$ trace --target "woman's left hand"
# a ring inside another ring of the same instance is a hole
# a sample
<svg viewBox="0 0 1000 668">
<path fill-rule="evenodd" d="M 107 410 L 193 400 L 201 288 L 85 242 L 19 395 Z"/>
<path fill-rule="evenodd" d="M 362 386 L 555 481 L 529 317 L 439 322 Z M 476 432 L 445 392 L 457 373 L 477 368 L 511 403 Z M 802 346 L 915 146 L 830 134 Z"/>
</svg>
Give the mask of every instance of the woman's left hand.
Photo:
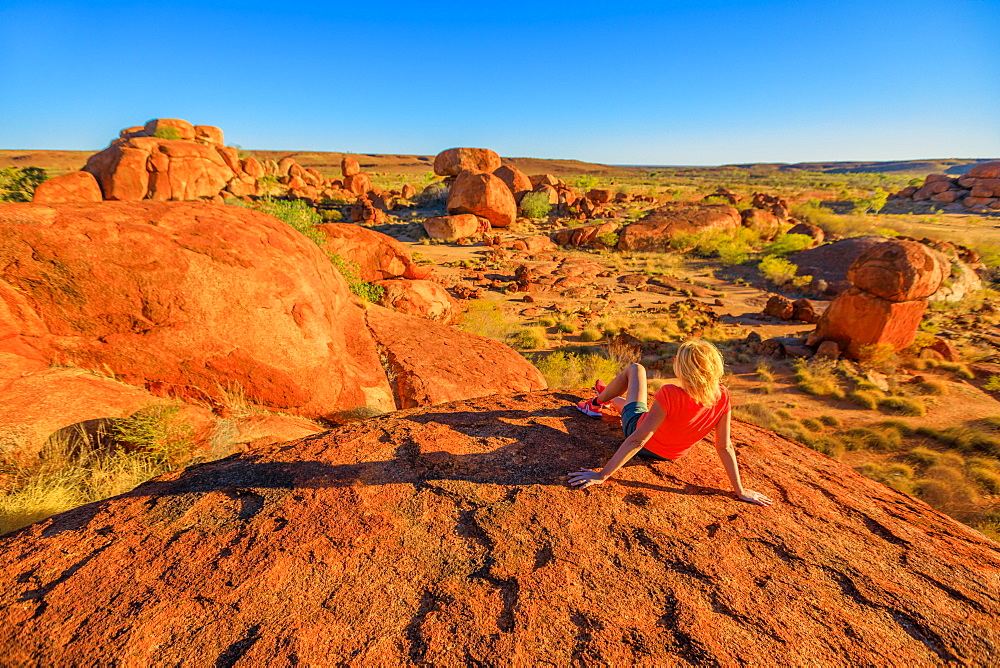
<svg viewBox="0 0 1000 668">
<path fill-rule="evenodd" d="M 582 469 L 579 471 L 568 474 L 569 483 L 574 486 L 580 489 L 585 489 L 590 486 L 595 485 L 599 485 L 605 481 L 598 472 L 587 469 Z"/>
</svg>

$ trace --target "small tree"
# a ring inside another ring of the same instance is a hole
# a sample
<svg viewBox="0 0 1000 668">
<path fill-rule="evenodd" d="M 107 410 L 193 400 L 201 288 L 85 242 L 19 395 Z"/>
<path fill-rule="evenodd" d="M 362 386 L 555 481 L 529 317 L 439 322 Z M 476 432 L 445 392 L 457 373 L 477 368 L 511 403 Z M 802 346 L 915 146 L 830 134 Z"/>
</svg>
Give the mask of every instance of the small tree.
<svg viewBox="0 0 1000 668">
<path fill-rule="evenodd" d="M 870 210 L 877 213 L 883 209 L 887 202 L 888 196 L 888 192 L 877 186 L 869 196 L 854 199 L 854 214 L 866 215 Z"/>
<path fill-rule="evenodd" d="M 552 208 L 549 202 L 547 193 L 542 192 L 536 193 L 532 192 L 524 195 L 520 205 L 522 213 L 527 217 L 535 219 L 544 217 L 548 215 Z"/>
<path fill-rule="evenodd" d="M 27 167 L 19 169 L 13 166 L 0 170 L 0 201 L 7 202 L 30 202 L 38 185 L 47 179 L 46 170 L 36 167 Z"/>
</svg>

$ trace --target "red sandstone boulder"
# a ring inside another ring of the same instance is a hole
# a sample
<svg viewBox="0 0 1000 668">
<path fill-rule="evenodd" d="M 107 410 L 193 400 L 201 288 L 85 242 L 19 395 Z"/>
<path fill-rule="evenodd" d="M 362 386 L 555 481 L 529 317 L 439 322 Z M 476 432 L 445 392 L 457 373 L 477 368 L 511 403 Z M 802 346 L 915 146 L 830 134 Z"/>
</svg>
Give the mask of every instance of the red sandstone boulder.
<svg viewBox="0 0 1000 668">
<path fill-rule="evenodd" d="M 427 280 L 389 279 L 376 282 L 384 291 L 379 303 L 401 313 L 447 324 L 453 322 L 459 313 L 456 302 L 440 284 Z"/>
<path fill-rule="evenodd" d="M 740 214 L 743 226 L 756 231 L 760 234 L 762 239 L 769 240 L 773 239 L 781 229 L 786 222 L 770 212 L 753 208 L 742 210 Z"/>
<path fill-rule="evenodd" d="M 915 192 L 913 195 L 913 200 L 926 200 L 939 193 L 946 191 L 950 188 L 951 184 L 949 181 L 934 181 L 926 184 Z"/>
<path fill-rule="evenodd" d="M 529 180 L 533 189 L 539 186 L 544 185 L 554 187 L 562 185 L 562 181 L 550 174 L 541 174 L 529 176 Z"/>
<path fill-rule="evenodd" d="M 703 205 L 669 204 L 656 209 L 638 221 L 627 226 L 621 232 L 618 245 L 619 250 L 634 251 L 649 251 L 662 250 L 667 247 L 672 239 L 681 235 L 707 231 L 731 229 L 740 226 L 742 221 L 740 214 L 735 208 L 728 205 Z"/>
<path fill-rule="evenodd" d="M 403 199 L 410 200 L 414 198 L 416 194 L 416 190 L 414 186 L 410 184 L 403 184 L 401 191 L 401 196 Z"/>
<path fill-rule="evenodd" d="M 289 176 L 293 167 L 297 165 L 297 163 L 293 157 L 289 156 L 281 159 L 277 164 L 277 170 L 276 175 L 283 176 Z"/>
<path fill-rule="evenodd" d="M 354 176 L 360 174 L 360 166 L 358 162 L 355 158 L 348 156 L 343 156 L 341 163 L 341 168 L 342 176 L 347 177 Z"/>
<path fill-rule="evenodd" d="M 827 283 L 830 296 L 838 294 L 849 288 L 851 284 L 847 278 L 847 271 L 854 261 L 870 248 L 888 241 L 886 237 L 871 236 L 867 237 L 854 237 L 791 254 L 788 259 L 798 267 L 797 273 L 801 276 L 809 276 Z"/>
<path fill-rule="evenodd" d="M 447 203 L 447 210 L 449 214 L 471 213 L 489 220 L 493 227 L 508 227 L 517 217 L 517 205 L 513 195 L 503 180 L 493 174 L 466 170 L 460 173 L 450 188 Z"/>
<path fill-rule="evenodd" d="M 344 181 L 344 188 L 352 193 L 356 195 L 363 195 L 372 189 L 372 185 L 368 174 L 364 173 L 358 173 L 349 176 L 345 176 Z"/>
<path fill-rule="evenodd" d="M 895 351 L 908 347 L 914 342 L 918 327 L 926 308 L 926 300 L 919 300 L 896 302 L 874 295 L 855 286 L 836 297 L 819 320 L 817 328 L 809 337 L 807 343 L 813 346 L 824 340 L 834 340 L 847 355 L 857 359 L 865 346 L 886 346 Z"/>
<path fill-rule="evenodd" d="M 609 202 L 613 197 L 613 191 L 606 189 L 592 189 L 587 192 L 586 197 L 594 203 L 597 204 L 604 204 Z"/>
<path fill-rule="evenodd" d="M 132 148 L 125 144 L 117 144 L 93 155 L 88 160 L 83 170 L 92 174 L 98 182 L 105 200 L 139 201 L 145 198 L 149 188 L 149 174 L 147 170 L 147 163 L 149 159 L 149 152 L 138 148 Z"/>
<path fill-rule="evenodd" d="M 414 279 L 426 279 L 430 273 L 429 269 L 421 268 L 414 263 L 407 247 L 385 234 L 356 225 L 345 223 L 327 223 L 314 226 L 326 237 L 325 249 L 359 265 L 360 280 L 373 281 L 400 277 Z"/>
<path fill-rule="evenodd" d="M 873 246 L 864 251 L 851 265 L 847 273 L 848 280 L 858 288 L 892 301 L 908 301 L 927 298 L 936 292 L 947 274 L 943 272 L 942 264 L 925 245 L 912 241 L 891 240 Z"/>
<path fill-rule="evenodd" d="M 764 315 L 783 320 L 791 320 L 794 313 L 794 307 L 791 300 L 781 295 L 771 295 L 768 300 L 763 311 Z"/>
<path fill-rule="evenodd" d="M 612 222 L 607 222 L 599 224 L 576 228 L 569 228 L 558 231 L 551 238 L 557 244 L 563 246 L 589 247 L 603 243 L 598 239 L 602 236 L 611 233 L 617 232 L 619 227 L 618 223 Z"/>
<path fill-rule="evenodd" d="M 545 389 L 545 379 L 525 358 L 504 344 L 443 325 L 371 305 L 366 311 L 366 323 L 387 361 L 398 407 L 405 408 L 430 405 L 491 394 L 505 394 Z"/>
<path fill-rule="evenodd" d="M 990 162 L 981 163 L 971 168 L 967 174 L 967 176 L 977 178 L 996 179 L 1000 179 L 1000 161 L 992 161 Z"/>
<path fill-rule="evenodd" d="M 147 122 L 144 127 L 144 131 L 148 137 L 155 137 L 157 129 L 170 129 L 176 132 L 178 140 L 194 141 L 196 137 L 196 131 L 194 126 L 187 121 L 180 119 L 154 119 Z"/>
<path fill-rule="evenodd" d="M 204 143 L 222 147 L 224 146 L 224 138 L 223 131 L 219 128 L 214 126 L 200 125 L 194 126 L 195 140 Z"/>
<path fill-rule="evenodd" d="M 7 267 L 0 280 L 0 351 L 116 375 L 119 380 L 157 394 L 189 400 L 215 400 L 225 388 L 239 388 L 257 404 L 308 417 L 334 418 L 342 411 L 362 406 L 383 410 L 393 407 L 375 348 L 361 321 L 361 313 L 347 287 L 322 250 L 285 223 L 254 210 L 205 203 L 102 203 L 86 204 L 0 204 L 0 266 Z"/>
<path fill-rule="evenodd" d="M 996 542 L 836 461 L 762 428 L 733 419 L 733 438 L 745 484 L 779 501 L 769 510 L 734 501 L 713 448 L 702 442 L 676 463 L 642 462 L 622 468 L 610 482 L 583 492 L 565 485 L 565 472 L 600 465 L 621 442 L 620 429 L 578 415 L 563 391 L 467 400 L 355 422 L 318 436 L 217 461 L 158 478 L 125 495 L 76 509 L 0 539 L 0 653 L 10 665 L 151 664 L 200 663 L 249 666 L 326 665 L 341 658 L 358 666 L 701 665 L 991 665 L 1000 650 L 995 574 L 1000 568 Z"/>
<path fill-rule="evenodd" d="M 532 192 L 544 195 L 547 203 L 553 206 L 559 204 L 559 193 L 555 187 L 545 184 L 540 184 L 534 188 Z"/>
<path fill-rule="evenodd" d="M 429 237 L 450 242 L 475 236 L 489 231 L 489 224 L 487 220 L 486 230 L 481 223 L 481 219 L 472 213 L 428 218 L 424 221 L 423 226 Z"/>
<path fill-rule="evenodd" d="M 449 176 L 456 177 L 464 170 L 492 173 L 502 166 L 501 158 L 493 150 L 476 148 L 452 148 L 441 152 L 435 157 L 433 169 L 435 174 L 442 176 Z"/>
<path fill-rule="evenodd" d="M 508 165 L 503 165 L 494 171 L 493 174 L 503 180 L 514 195 L 518 202 L 525 192 L 533 190 L 533 186 L 529 177 L 515 167 Z"/>
<path fill-rule="evenodd" d="M 266 174 L 264 168 L 259 161 L 252 157 L 247 157 L 241 161 L 241 169 L 249 176 L 257 180 Z"/>
<path fill-rule="evenodd" d="M 78 171 L 48 179 L 37 186 L 34 193 L 32 201 L 39 204 L 65 202 L 102 202 L 102 194 L 99 184 L 91 173 L 83 171 Z"/>
</svg>

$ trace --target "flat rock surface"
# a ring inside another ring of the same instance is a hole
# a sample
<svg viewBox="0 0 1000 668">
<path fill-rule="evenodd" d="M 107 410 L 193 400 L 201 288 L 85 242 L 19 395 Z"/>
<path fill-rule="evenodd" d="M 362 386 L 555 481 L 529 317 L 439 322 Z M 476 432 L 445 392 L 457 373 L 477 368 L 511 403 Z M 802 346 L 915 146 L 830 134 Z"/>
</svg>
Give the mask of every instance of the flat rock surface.
<svg viewBox="0 0 1000 668">
<path fill-rule="evenodd" d="M 566 486 L 565 472 L 600 465 L 621 441 L 612 427 L 577 413 L 570 394 L 543 393 L 475 399 L 396 413 L 169 474 L 119 497 L 75 509 L 0 539 L 0 654 L 10 664 L 175 664 L 190 662 L 220 665 L 713 665 L 995 665 L 1000 655 L 1000 546 L 923 504 L 771 432 L 737 421 L 734 438 L 746 484 L 777 500 L 769 509 L 734 500 L 711 445 L 702 442 L 680 461 L 629 465 L 611 482 L 582 492 Z"/>
</svg>

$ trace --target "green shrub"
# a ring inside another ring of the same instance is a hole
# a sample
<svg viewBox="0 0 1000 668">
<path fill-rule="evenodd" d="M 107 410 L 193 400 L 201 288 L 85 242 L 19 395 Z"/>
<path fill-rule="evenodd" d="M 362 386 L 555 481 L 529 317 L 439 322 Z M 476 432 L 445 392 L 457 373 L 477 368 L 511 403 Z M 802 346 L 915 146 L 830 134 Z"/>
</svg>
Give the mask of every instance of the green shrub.
<svg viewBox="0 0 1000 668">
<path fill-rule="evenodd" d="M 532 350 L 545 347 L 547 343 L 547 338 L 544 329 L 537 327 L 526 327 L 510 335 L 509 339 L 510 345 L 516 349 L 523 350 Z"/>
<path fill-rule="evenodd" d="M 578 177 L 575 182 L 575 186 L 580 190 L 586 192 L 597 187 L 599 182 L 598 178 L 590 174 L 585 174 Z"/>
<path fill-rule="evenodd" d="M 8 167 L 0 170 L 0 202 L 30 202 L 38 185 L 47 179 L 46 170 L 36 167 L 26 167 L 22 169 L 14 167 Z"/>
<path fill-rule="evenodd" d="M 544 327 L 553 327 L 556 325 L 557 321 L 554 317 L 543 317 L 538 319 L 538 325 Z"/>
<path fill-rule="evenodd" d="M 758 265 L 759 272 L 763 275 L 766 280 L 779 287 L 790 283 L 797 287 L 803 287 L 812 281 L 812 276 L 797 276 L 796 274 L 798 267 L 791 262 L 782 258 L 772 255 L 764 258 Z"/>
<path fill-rule="evenodd" d="M 542 218 L 548 215 L 552 208 L 548 198 L 548 194 L 543 192 L 532 192 L 524 195 L 521 202 L 520 207 L 522 214 L 526 217 L 534 219 Z"/>
<path fill-rule="evenodd" d="M 322 211 L 321 216 L 324 223 L 334 222 L 338 222 L 343 220 L 343 215 L 341 211 L 336 209 L 330 209 Z"/>
<path fill-rule="evenodd" d="M 176 127 L 162 126 L 158 126 L 153 135 L 154 137 L 169 140 L 182 140 L 182 133 Z"/>
<path fill-rule="evenodd" d="M 617 246 L 619 239 L 619 234 L 615 232 L 609 232 L 604 234 L 598 235 L 596 239 L 602 244 L 610 248 L 614 248 Z"/>
<path fill-rule="evenodd" d="M 581 332 L 580 337 L 581 341 L 587 342 L 591 342 L 598 341 L 602 338 L 602 334 L 598 329 L 591 327 L 585 329 Z"/>
<path fill-rule="evenodd" d="M 802 234 L 785 234 L 780 236 L 773 242 L 764 247 L 762 252 L 766 255 L 785 255 L 810 248 L 813 244 L 813 238 L 808 235 Z"/>
<path fill-rule="evenodd" d="M 529 359 L 545 378 L 550 388 L 559 389 L 591 387 L 597 379 L 610 380 L 621 370 L 616 361 L 599 354 L 579 354 L 560 351 L 546 355 L 538 354 L 530 356 Z"/>
<path fill-rule="evenodd" d="M 556 327 L 558 332 L 569 334 L 571 334 L 575 332 L 577 328 L 572 322 L 566 321 L 559 321 Z"/>
</svg>

